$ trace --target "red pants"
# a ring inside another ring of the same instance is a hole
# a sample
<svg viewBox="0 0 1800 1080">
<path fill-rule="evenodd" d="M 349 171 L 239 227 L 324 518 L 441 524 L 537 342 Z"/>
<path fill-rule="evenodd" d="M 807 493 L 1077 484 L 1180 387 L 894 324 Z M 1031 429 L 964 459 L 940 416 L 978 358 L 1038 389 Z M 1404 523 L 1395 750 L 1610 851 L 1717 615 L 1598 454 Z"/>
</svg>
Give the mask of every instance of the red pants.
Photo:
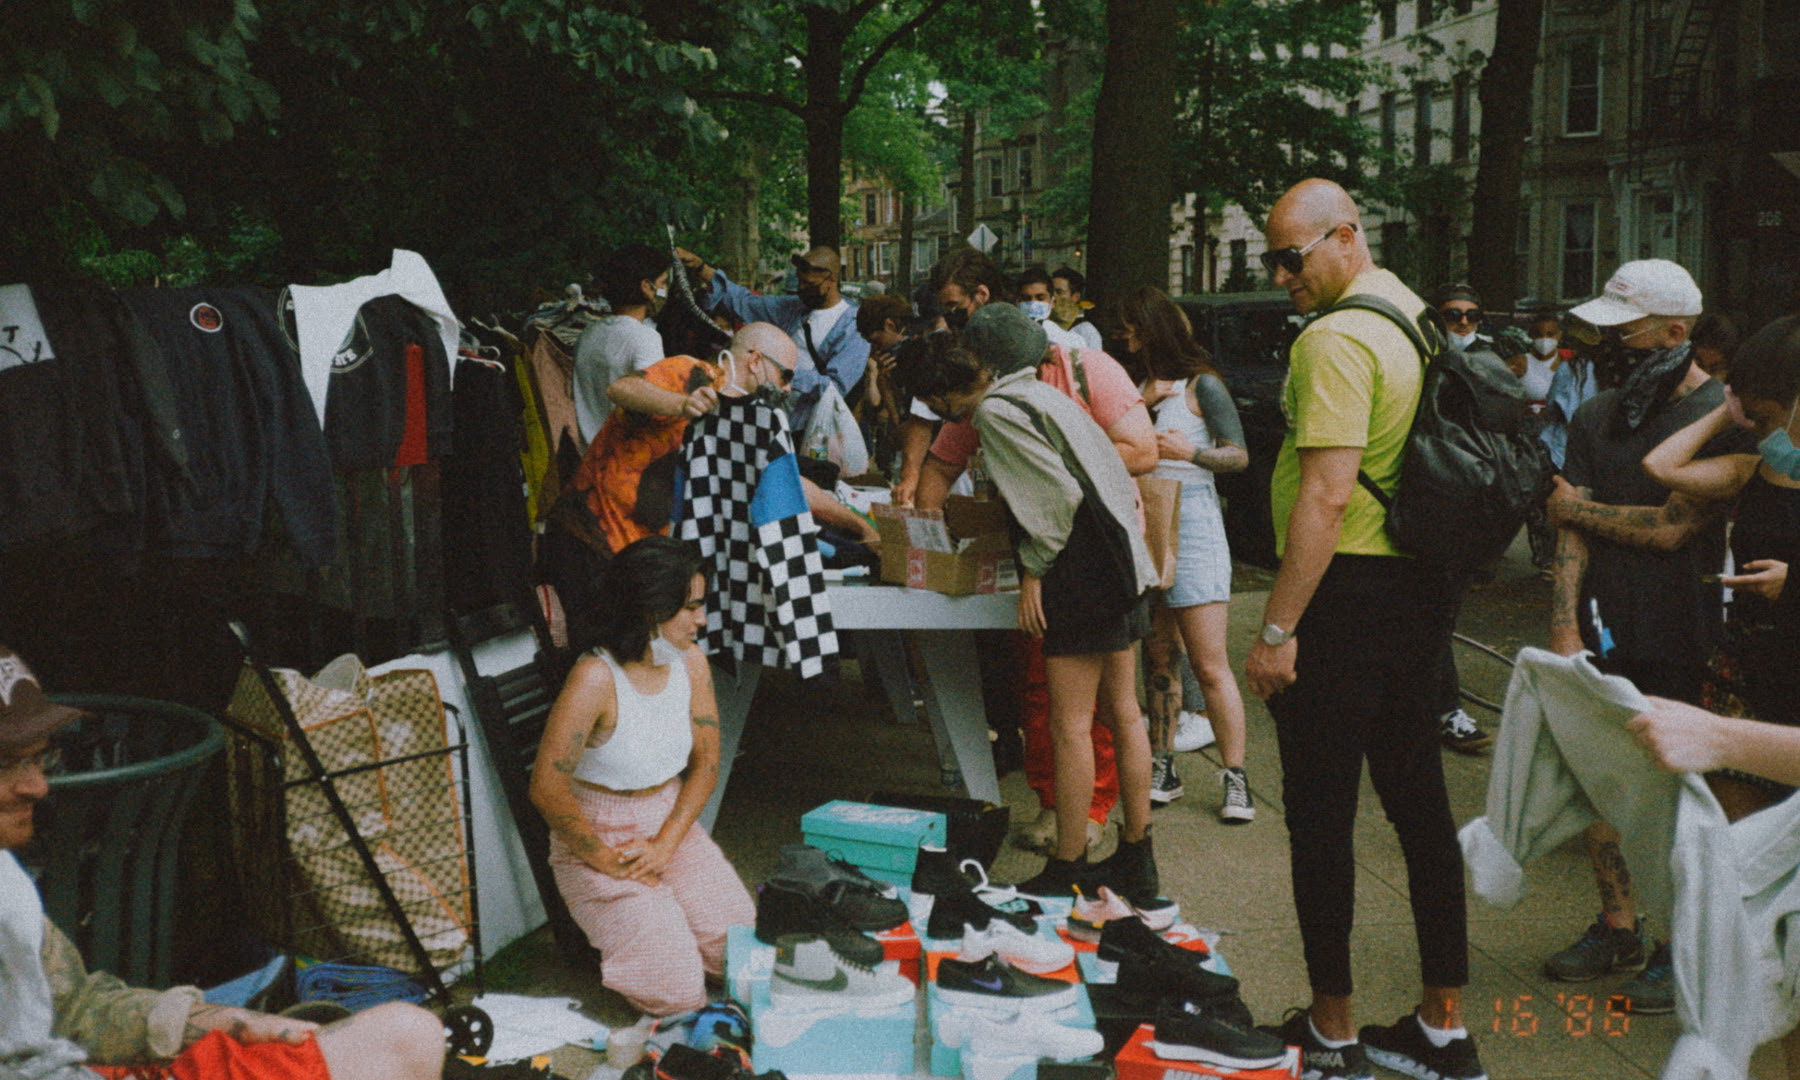
<svg viewBox="0 0 1800 1080">
<path fill-rule="evenodd" d="M 87 1066 L 106 1080 L 329 1080 L 329 1074 L 316 1038 L 308 1038 L 303 1044 L 270 1043 L 242 1044 L 219 1030 L 208 1033 L 167 1064 L 142 1066 Z"/>
<path fill-rule="evenodd" d="M 1055 807 L 1053 747 L 1049 726 L 1049 695 L 1046 668 L 1040 639 L 1019 632 L 1018 660 L 1021 673 L 1021 727 L 1024 746 L 1024 768 L 1028 782 L 1044 808 Z M 1119 790 L 1112 731 L 1097 719 L 1090 725 L 1095 764 L 1095 785 L 1089 809 L 1089 819 L 1104 824 L 1117 801 Z"/>
</svg>

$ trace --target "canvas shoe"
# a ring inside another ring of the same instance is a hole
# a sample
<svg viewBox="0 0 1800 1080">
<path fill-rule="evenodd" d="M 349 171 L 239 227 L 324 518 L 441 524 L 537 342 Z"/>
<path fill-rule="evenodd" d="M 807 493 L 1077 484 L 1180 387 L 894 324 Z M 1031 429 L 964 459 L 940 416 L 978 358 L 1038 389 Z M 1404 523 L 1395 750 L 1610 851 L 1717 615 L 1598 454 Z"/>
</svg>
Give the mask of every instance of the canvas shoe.
<svg viewBox="0 0 1800 1080">
<path fill-rule="evenodd" d="M 1422 1080 L 1488 1080 L 1473 1039 L 1467 1035 L 1452 1039 L 1445 1047 L 1437 1047 L 1426 1035 L 1416 1013 L 1409 1013 L 1390 1026 L 1366 1025 L 1359 1030 L 1359 1039 L 1370 1060 L 1381 1067 Z"/>
<path fill-rule="evenodd" d="M 1075 1004 L 1079 998 L 1078 985 L 1019 971 L 993 955 L 977 962 L 967 962 L 947 957 L 938 963 L 937 982 L 939 999 L 947 1006 L 967 1006 L 992 1010 L 1052 1012 Z"/>
<path fill-rule="evenodd" d="M 1464 709 L 1459 707 L 1439 717 L 1440 741 L 1445 748 L 1464 754 L 1478 754 L 1492 745 L 1495 740 L 1492 734 L 1482 729 Z"/>
<path fill-rule="evenodd" d="M 891 1008 L 907 1004 L 914 999 L 914 985 L 902 975 L 880 972 L 848 960 L 834 951 L 824 938 L 813 935 L 788 935 L 779 940 L 770 987 L 771 1002 L 777 1006 L 800 1009 L 844 1008 L 851 1009 Z"/>
<path fill-rule="evenodd" d="M 1543 970 L 1546 977 L 1553 980 L 1569 982 L 1586 982 L 1609 974 L 1639 970 L 1645 964 L 1645 942 L 1641 915 L 1634 930 L 1622 930 L 1612 927 L 1603 912 L 1576 943 L 1554 954 L 1545 961 Z"/>
<path fill-rule="evenodd" d="M 1300 1051 L 1302 1080 L 1374 1080 L 1373 1067 L 1361 1043 L 1354 1042 L 1342 1047 L 1329 1047 L 1314 1035 L 1307 1012 L 1302 1008 L 1289 1009 L 1282 1025 L 1261 1029 L 1283 1041 L 1285 1045 L 1297 1047 Z"/>
<path fill-rule="evenodd" d="M 1184 795 L 1182 782 L 1175 769 L 1173 753 L 1154 756 L 1152 763 L 1152 774 L 1149 798 L 1153 806 L 1165 806 Z"/>
<path fill-rule="evenodd" d="M 1222 802 L 1218 813 L 1221 820 L 1227 823 L 1246 823 L 1254 820 L 1256 813 L 1245 770 L 1241 767 L 1226 766 L 1219 773 L 1222 791 Z"/>
<path fill-rule="evenodd" d="M 967 926 L 963 933 L 959 959 L 972 962 L 996 955 L 1009 964 L 1031 974 L 1043 975 L 1062 970 L 1074 962 L 1074 948 L 1059 937 L 1049 937 L 1022 931 L 1004 920 L 995 918 L 984 927 Z"/>
<path fill-rule="evenodd" d="M 1156 1057 L 1166 1060 L 1197 1061 L 1225 1070 L 1254 1070 L 1280 1067 L 1287 1056 L 1287 1045 L 1278 1037 L 1231 1021 L 1215 1010 L 1202 1007 L 1197 1009 L 1166 1009 L 1159 1012 L 1154 1027 L 1154 1038 L 1149 1045 Z"/>
<path fill-rule="evenodd" d="M 1189 711 L 1183 711 L 1178 716 L 1171 742 L 1172 749 L 1177 752 L 1192 752 L 1197 751 L 1216 742 L 1216 736 L 1209 719 L 1204 715 Z"/>
</svg>

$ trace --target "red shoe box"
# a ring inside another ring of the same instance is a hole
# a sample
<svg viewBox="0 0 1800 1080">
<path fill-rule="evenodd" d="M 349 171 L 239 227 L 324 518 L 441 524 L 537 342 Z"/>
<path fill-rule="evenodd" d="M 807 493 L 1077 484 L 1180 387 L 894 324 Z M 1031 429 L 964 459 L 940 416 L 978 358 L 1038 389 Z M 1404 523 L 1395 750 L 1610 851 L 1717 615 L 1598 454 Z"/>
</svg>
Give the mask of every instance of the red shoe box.
<svg viewBox="0 0 1800 1080">
<path fill-rule="evenodd" d="M 882 945 L 884 959 L 898 961 L 900 972 L 916 985 L 920 984 L 922 948 L 921 940 L 909 920 L 892 929 L 871 935 Z"/>
<path fill-rule="evenodd" d="M 1114 1060 L 1118 1080 L 1186 1080 L 1190 1078 L 1226 1078 L 1230 1080 L 1296 1080 L 1300 1077 L 1298 1050 L 1289 1047 L 1289 1063 L 1284 1067 L 1253 1070 L 1224 1070 L 1196 1061 L 1171 1061 L 1156 1057 L 1149 1045 L 1154 1037 L 1154 1027 L 1148 1023 L 1139 1027 Z"/>
</svg>

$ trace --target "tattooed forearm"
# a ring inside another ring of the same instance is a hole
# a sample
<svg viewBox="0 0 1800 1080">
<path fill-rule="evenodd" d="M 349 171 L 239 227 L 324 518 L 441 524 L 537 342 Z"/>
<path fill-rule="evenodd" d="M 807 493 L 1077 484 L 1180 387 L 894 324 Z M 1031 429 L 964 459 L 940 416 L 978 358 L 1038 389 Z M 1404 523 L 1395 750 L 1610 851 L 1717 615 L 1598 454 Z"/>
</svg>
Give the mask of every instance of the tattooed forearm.
<svg viewBox="0 0 1800 1080">
<path fill-rule="evenodd" d="M 561 835 L 573 850 L 582 855 L 591 854 L 604 846 L 585 821 L 579 814 L 568 813 L 550 816 L 547 821 L 552 830 Z"/>
<path fill-rule="evenodd" d="M 719 722 L 716 716 L 709 714 L 706 714 L 692 717 L 692 723 L 697 726 L 715 728 L 719 728 Z"/>
</svg>

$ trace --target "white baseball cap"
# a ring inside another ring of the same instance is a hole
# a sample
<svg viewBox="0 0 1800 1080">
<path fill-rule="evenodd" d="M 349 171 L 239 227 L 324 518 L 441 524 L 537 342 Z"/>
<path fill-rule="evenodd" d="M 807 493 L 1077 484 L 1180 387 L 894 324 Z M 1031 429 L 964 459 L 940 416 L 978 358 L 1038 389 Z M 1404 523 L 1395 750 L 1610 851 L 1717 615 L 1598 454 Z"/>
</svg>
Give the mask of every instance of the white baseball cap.
<svg viewBox="0 0 1800 1080">
<path fill-rule="evenodd" d="M 1702 311 L 1702 293 L 1690 275 L 1683 267 L 1669 260 L 1648 259 L 1628 262 L 1621 265 L 1608 281 L 1601 295 L 1572 309 L 1569 314 L 1596 327 L 1614 326 L 1648 316 L 1699 316 Z"/>
</svg>

